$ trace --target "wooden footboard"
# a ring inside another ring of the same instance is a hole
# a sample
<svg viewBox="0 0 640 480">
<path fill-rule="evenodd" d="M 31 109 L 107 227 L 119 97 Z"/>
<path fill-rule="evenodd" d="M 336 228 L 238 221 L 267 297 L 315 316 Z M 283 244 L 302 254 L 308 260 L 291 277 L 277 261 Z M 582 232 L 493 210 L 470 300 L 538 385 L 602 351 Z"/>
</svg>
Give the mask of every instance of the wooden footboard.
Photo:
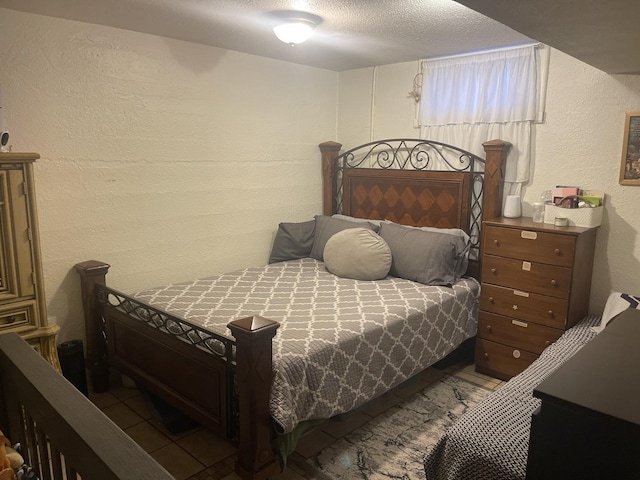
<svg viewBox="0 0 640 480">
<path fill-rule="evenodd" d="M 87 364 L 92 385 L 96 392 L 106 391 L 108 387 L 108 370 L 109 364 L 222 437 L 238 443 L 238 459 L 236 471 L 243 479 L 265 479 L 278 468 L 271 444 L 272 428 L 269 405 L 272 376 L 272 340 L 279 323 L 259 317 L 250 317 L 230 322 L 228 326 L 235 339 L 212 334 L 167 313 L 153 308 L 106 286 L 106 275 L 110 266 L 103 262 L 87 261 L 74 266 L 80 275 L 87 330 Z"/>
<path fill-rule="evenodd" d="M 23 340 L 15 334 L 0 335 L 0 427 L 11 442 L 21 444 L 23 457 L 41 479 L 68 479 L 115 480 L 128 478 L 140 480 L 170 480 L 174 478 L 99 410 L 82 394 L 58 373 Z"/>
</svg>

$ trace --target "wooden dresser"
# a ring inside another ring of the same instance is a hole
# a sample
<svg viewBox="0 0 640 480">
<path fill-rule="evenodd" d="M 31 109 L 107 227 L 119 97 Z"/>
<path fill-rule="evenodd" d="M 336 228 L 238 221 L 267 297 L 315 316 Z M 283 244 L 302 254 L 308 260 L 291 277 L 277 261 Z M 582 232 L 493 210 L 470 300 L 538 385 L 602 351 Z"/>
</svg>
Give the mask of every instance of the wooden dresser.
<svg viewBox="0 0 640 480">
<path fill-rule="evenodd" d="M 33 163 L 40 156 L 35 153 L 0 153 L 0 334 L 15 332 L 33 347 L 60 372 L 60 367 L 57 354 L 55 336 L 60 327 L 48 324 L 44 290 L 33 172 Z"/>
<path fill-rule="evenodd" d="M 475 357 L 476 371 L 506 380 L 518 374 L 533 362 L 546 347 L 559 338 L 563 332 L 583 318 L 588 312 L 592 270 L 597 228 L 562 227 L 541 223 L 533 223 L 529 217 L 512 219 L 500 218 L 483 222 L 481 249 L 482 259 L 480 313 Z"/>
</svg>

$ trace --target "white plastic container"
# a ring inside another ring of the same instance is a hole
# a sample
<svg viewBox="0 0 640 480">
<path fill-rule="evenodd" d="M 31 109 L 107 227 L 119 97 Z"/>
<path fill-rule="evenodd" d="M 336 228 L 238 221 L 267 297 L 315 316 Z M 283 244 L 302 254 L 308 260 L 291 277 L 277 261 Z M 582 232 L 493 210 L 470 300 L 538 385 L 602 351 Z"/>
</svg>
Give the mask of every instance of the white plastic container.
<svg viewBox="0 0 640 480">
<path fill-rule="evenodd" d="M 503 212 L 503 216 L 509 218 L 517 218 L 521 216 L 521 200 L 519 195 L 507 195 L 506 199 Z"/>
<path fill-rule="evenodd" d="M 590 207 L 576 208 L 572 209 L 559 207 L 554 205 L 545 204 L 544 223 L 554 224 L 556 217 L 567 218 L 569 226 L 588 227 L 596 227 L 601 225 L 604 208 L 603 206 L 595 207 Z"/>
</svg>

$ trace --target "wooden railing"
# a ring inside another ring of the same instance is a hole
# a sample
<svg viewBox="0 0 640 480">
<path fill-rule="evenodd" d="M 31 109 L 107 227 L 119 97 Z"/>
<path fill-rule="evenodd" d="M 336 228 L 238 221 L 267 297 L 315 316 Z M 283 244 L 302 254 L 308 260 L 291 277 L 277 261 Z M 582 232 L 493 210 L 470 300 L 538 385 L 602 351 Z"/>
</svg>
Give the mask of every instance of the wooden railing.
<svg viewBox="0 0 640 480">
<path fill-rule="evenodd" d="M 24 341 L 15 334 L 0 335 L 0 428 L 12 443 L 21 443 L 24 461 L 30 465 L 41 479 L 75 479 L 108 480 L 125 479 L 148 480 L 174 480 L 172 476 L 107 417 Z"/>
</svg>

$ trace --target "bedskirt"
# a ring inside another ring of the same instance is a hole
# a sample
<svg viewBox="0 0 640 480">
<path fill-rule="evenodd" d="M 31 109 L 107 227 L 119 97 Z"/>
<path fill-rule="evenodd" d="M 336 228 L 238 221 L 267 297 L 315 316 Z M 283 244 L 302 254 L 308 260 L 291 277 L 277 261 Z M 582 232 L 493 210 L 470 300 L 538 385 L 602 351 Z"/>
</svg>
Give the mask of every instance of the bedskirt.
<svg viewBox="0 0 640 480">
<path fill-rule="evenodd" d="M 466 412 L 446 433 L 426 456 L 424 464 L 427 480 L 521 480 L 525 478 L 528 452 L 531 416 L 540 405 L 540 400 L 533 397 L 533 390 L 545 379 L 596 335 L 590 328 L 600 323 L 600 316 L 590 316 L 568 330 L 554 343 L 542 352 L 540 357 L 525 370 Z"/>
</svg>

